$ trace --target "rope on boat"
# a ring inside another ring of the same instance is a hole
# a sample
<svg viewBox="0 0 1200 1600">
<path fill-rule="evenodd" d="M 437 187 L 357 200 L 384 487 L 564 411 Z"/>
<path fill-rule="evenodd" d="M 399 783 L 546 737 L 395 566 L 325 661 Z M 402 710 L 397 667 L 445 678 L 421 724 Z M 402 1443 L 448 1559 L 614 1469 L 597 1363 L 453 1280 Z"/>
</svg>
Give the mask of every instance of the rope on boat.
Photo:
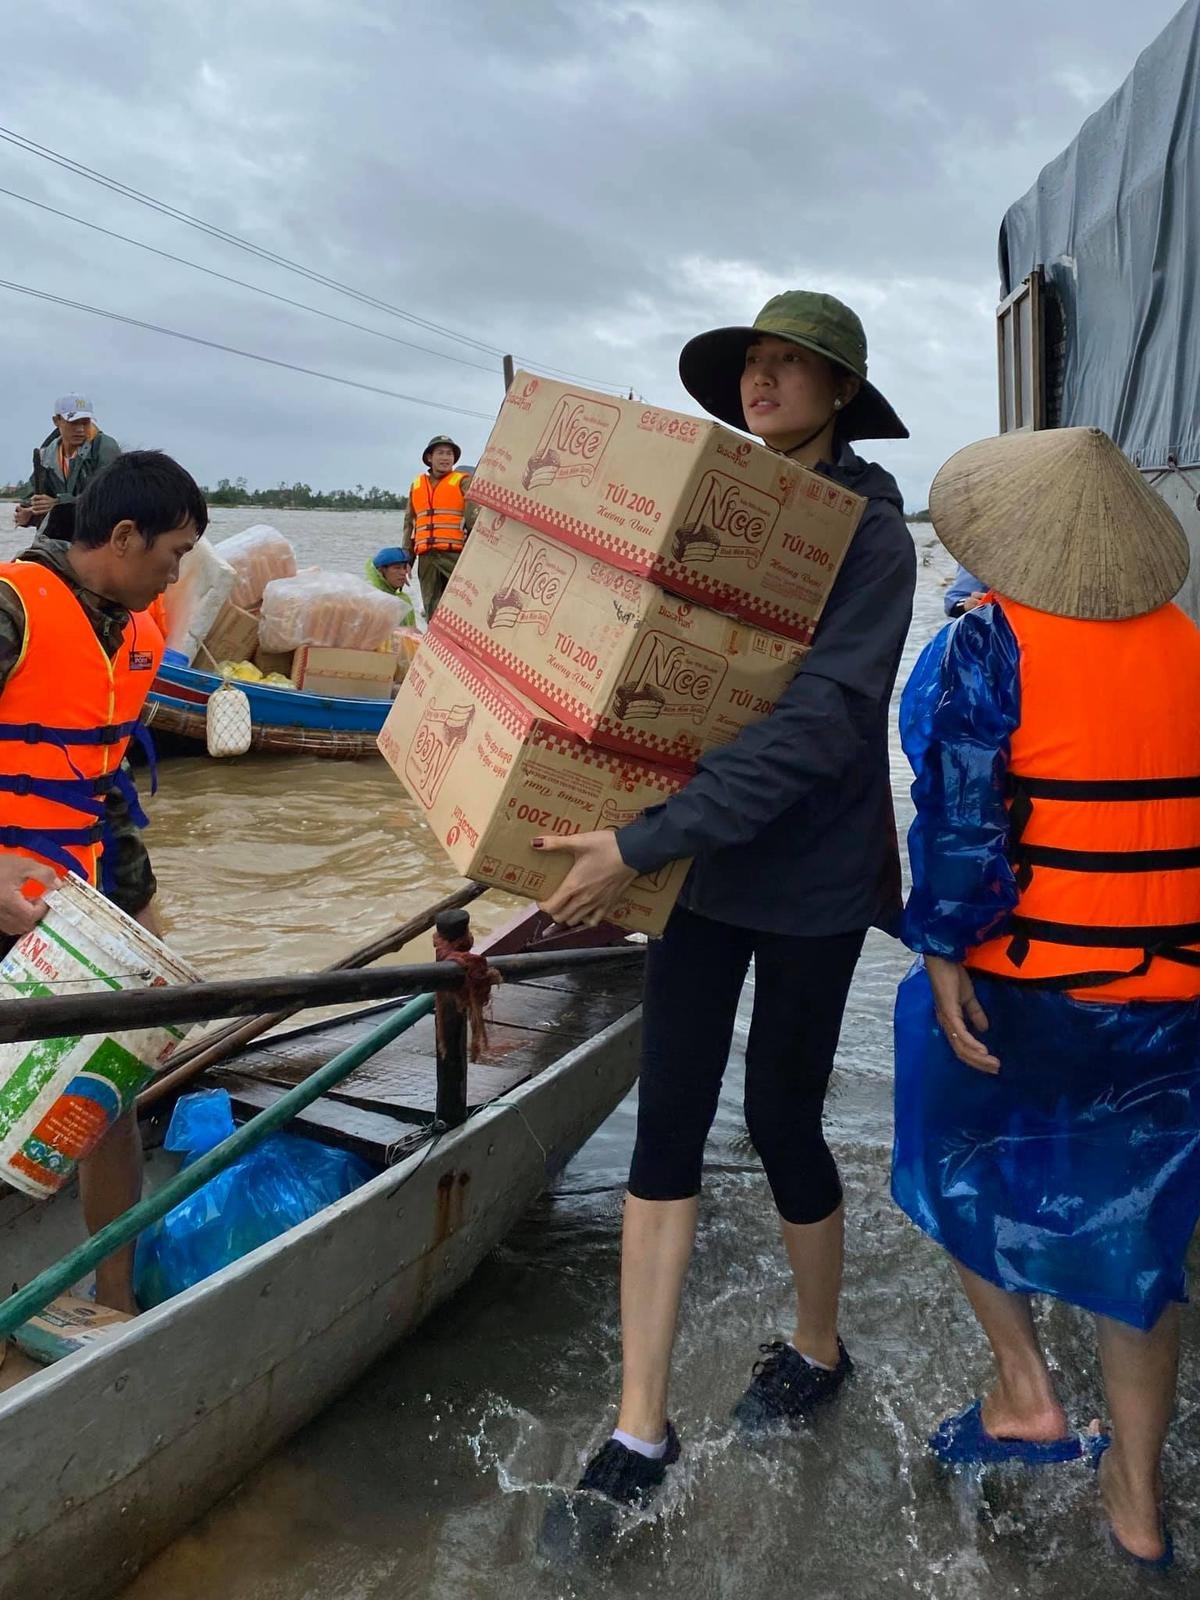
<svg viewBox="0 0 1200 1600">
<path fill-rule="evenodd" d="M 447 1007 L 453 1006 L 467 1018 L 470 1036 L 470 1061 L 479 1062 L 488 1045 L 487 1022 L 493 988 L 504 981 L 502 975 L 483 955 L 472 953 L 474 938 L 469 930 L 463 935 L 450 940 L 435 931 L 433 948 L 437 962 L 452 962 L 461 968 L 464 978 L 462 985 L 454 989 L 438 991 L 436 1002 L 438 1024 L 442 1024 Z"/>
</svg>

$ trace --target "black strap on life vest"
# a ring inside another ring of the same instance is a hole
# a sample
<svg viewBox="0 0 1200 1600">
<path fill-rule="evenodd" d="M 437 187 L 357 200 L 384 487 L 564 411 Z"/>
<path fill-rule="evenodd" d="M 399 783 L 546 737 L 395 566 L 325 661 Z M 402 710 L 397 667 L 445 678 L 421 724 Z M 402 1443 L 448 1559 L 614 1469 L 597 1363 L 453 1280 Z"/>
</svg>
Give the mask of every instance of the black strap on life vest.
<svg viewBox="0 0 1200 1600">
<path fill-rule="evenodd" d="M 1200 845 L 1140 851 L 1096 851 L 1024 843 L 1035 800 L 1082 802 L 1139 802 L 1200 798 L 1200 776 L 1149 779 L 1070 780 L 1008 774 L 1011 861 L 1019 891 L 1027 889 L 1037 865 L 1082 873 L 1120 873 L 1171 872 L 1200 868 Z M 1185 947 L 1200 943 L 1200 923 L 1137 927 L 1109 925 L 1083 925 L 1027 917 L 1016 913 L 1008 920 L 1013 936 L 1005 953 L 1016 968 L 1023 964 L 1034 941 L 1085 948 L 1141 950 L 1142 961 L 1126 971 L 1084 971 L 1036 981 L 1040 987 L 1070 989 L 1098 986 L 1124 978 L 1144 975 L 1155 957 L 1200 967 L 1200 952 Z"/>
</svg>

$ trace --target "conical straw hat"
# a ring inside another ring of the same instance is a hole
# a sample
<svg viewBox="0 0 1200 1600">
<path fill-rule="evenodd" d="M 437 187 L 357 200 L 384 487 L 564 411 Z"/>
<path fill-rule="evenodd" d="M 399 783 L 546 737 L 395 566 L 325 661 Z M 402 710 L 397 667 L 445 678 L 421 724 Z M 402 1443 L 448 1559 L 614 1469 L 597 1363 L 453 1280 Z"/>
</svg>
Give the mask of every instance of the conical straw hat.
<svg viewBox="0 0 1200 1600">
<path fill-rule="evenodd" d="M 968 571 L 1001 594 L 1050 614 L 1089 620 L 1117 620 L 1149 613 L 1173 598 L 1187 577 L 1190 553 L 1181 525 L 1163 500 L 1151 490 L 1115 444 L 1101 429 L 1079 427 L 1012 433 L 972 444 L 951 457 L 937 474 L 930 492 L 930 515 L 939 539 Z"/>
</svg>

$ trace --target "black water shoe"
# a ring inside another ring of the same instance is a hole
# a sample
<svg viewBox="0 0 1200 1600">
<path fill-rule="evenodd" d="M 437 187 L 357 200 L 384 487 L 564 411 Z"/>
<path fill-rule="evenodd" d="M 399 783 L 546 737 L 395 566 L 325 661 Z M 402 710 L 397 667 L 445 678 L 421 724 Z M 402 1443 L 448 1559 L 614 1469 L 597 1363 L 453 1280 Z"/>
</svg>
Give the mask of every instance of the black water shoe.
<svg viewBox="0 0 1200 1600">
<path fill-rule="evenodd" d="M 673 1426 L 668 1421 L 666 1449 L 661 1458 L 653 1459 L 632 1450 L 610 1437 L 587 1464 L 574 1492 L 555 1491 L 538 1535 L 538 1552 L 556 1564 L 565 1565 L 603 1554 L 616 1538 L 623 1512 L 645 1510 L 663 1483 L 667 1469 L 680 1459 L 680 1442 Z"/>
<path fill-rule="evenodd" d="M 763 1357 L 754 1366 L 751 1382 L 733 1410 L 734 1421 L 747 1433 L 761 1433 L 785 1426 L 795 1426 L 804 1421 L 822 1404 L 833 1398 L 852 1370 L 852 1363 L 840 1339 L 838 1343 L 839 1361 L 833 1370 L 815 1366 L 804 1358 L 791 1343 L 776 1341 L 759 1346 Z"/>
</svg>

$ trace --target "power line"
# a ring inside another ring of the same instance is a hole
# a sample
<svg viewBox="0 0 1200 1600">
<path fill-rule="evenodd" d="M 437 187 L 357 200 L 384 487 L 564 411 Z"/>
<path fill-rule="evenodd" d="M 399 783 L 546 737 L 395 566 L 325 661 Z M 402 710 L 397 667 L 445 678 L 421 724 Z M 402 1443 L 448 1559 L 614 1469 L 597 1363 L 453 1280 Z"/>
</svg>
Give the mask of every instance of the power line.
<svg viewBox="0 0 1200 1600">
<path fill-rule="evenodd" d="M 34 141 L 0 124 L 0 139 L 22 150 L 96 183 L 113 192 L 257 257 L 450 340 L 497 357 L 505 353 L 500 348 L 410 312 L 303 265 L 124 183 Z M 528 362 L 544 373 L 599 388 L 624 392 L 629 385 L 603 382 L 538 362 Z"/>
<path fill-rule="evenodd" d="M 438 402 L 331 374 L 194 335 L 65 298 L 42 290 L 0 279 L 0 287 L 57 305 L 90 313 L 112 321 L 235 355 L 294 372 L 318 378 L 367 392 L 438 410 L 492 422 L 495 414 Z"/>
<path fill-rule="evenodd" d="M 495 375 L 496 366 L 476 362 L 409 341 L 380 330 L 341 317 L 317 307 L 285 297 L 266 288 L 237 278 L 94 223 L 7 188 L 0 186 L 0 195 L 4 195 L 108 237 L 133 246 L 170 261 L 181 264 L 222 281 L 263 295 L 285 305 L 305 311 L 339 324 L 431 356 Z"/>
</svg>

